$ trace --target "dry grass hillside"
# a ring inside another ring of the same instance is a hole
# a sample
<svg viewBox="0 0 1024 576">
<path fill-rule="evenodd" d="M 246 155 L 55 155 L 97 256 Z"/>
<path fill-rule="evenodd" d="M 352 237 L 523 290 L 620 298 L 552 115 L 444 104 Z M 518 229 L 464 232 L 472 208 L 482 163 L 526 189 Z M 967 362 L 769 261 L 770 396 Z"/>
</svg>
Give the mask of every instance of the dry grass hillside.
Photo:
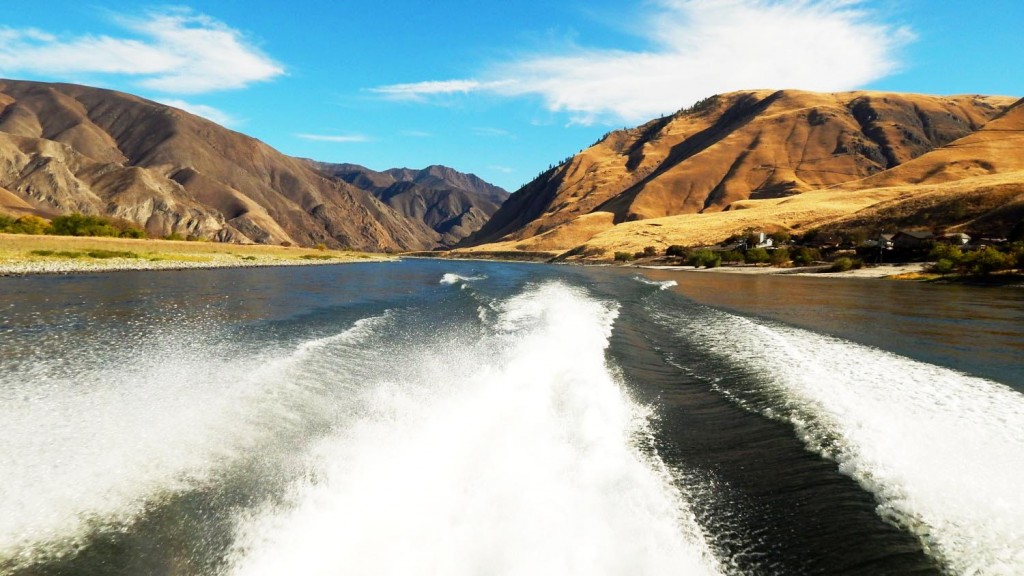
<svg viewBox="0 0 1024 576">
<path fill-rule="evenodd" d="M 635 129 L 615 132 L 517 192 L 472 240 L 472 250 L 564 251 L 584 244 L 608 250 L 637 250 L 647 246 L 712 244 L 747 228 L 798 231 L 825 226 L 922 226 L 975 230 L 986 227 L 998 229 L 1020 217 L 1024 176 L 1024 107 L 1013 98 L 982 96 L 945 97 L 861 92 L 822 94 L 793 91 L 747 91 L 713 97 L 670 117 L 655 120 Z"/>
<path fill-rule="evenodd" d="M 340 246 L 369 250 L 429 248 L 437 244 L 438 235 L 423 223 L 403 216 L 366 191 L 320 173 L 303 160 L 285 156 L 261 142 L 175 108 L 122 93 L 74 85 L 0 80 L 0 210 L 12 213 L 32 212 L 44 216 L 75 211 L 119 217 L 138 223 L 154 236 L 177 234 L 225 241 Z"/>
</svg>

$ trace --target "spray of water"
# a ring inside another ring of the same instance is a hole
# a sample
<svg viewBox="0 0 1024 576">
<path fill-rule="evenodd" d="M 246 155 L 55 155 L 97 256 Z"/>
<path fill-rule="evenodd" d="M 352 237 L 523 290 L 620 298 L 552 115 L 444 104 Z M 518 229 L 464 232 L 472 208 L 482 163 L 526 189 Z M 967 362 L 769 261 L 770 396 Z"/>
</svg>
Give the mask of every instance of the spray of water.
<svg viewBox="0 0 1024 576">
<path fill-rule="evenodd" d="M 442 277 L 440 281 L 441 284 L 451 285 L 455 284 L 472 282 L 486 279 L 486 276 L 464 276 L 453 273 L 445 273 Z"/>
<path fill-rule="evenodd" d="M 377 319 L 366 319 L 337 336 L 310 341 L 292 350 L 257 352 L 242 349 L 207 332 L 183 330 L 151 335 L 151 341 L 95 351 L 88 364 L 74 369 L 59 359 L 24 366 L 0 375 L 0 559 L 0 566 L 15 568 L 28 566 L 42 558 L 58 558 L 76 552 L 96 530 L 123 529 L 159 501 L 211 482 L 219 471 L 251 453 L 256 446 L 268 454 L 278 447 L 275 440 L 310 417 L 311 397 L 323 375 L 308 370 L 305 360 L 324 346 L 360 340 Z"/>
<path fill-rule="evenodd" d="M 1019 483 L 1024 474 L 1024 396 L 1006 386 L 819 334 L 715 312 L 714 319 L 691 322 L 677 320 L 675 325 L 733 364 L 738 363 L 756 377 L 743 380 L 758 382 L 754 390 L 723 390 L 749 408 L 790 422 L 809 448 L 837 461 L 841 469 L 878 497 L 880 514 L 919 536 L 926 550 L 957 574 L 1024 574 L 1024 494 Z"/>
<path fill-rule="evenodd" d="M 633 279 L 643 284 L 657 287 L 661 290 L 665 290 L 677 286 L 678 284 L 675 280 L 655 281 L 642 276 L 638 275 L 633 277 Z"/>
<path fill-rule="evenodd" d="M 288 487 L 286 493 L 215 512 L 234 515 L 238 537 L 231 554 L 231 569 L 239 573 L 458 574 L 716 573 L 715 563 L 683 499 L 649 445 L 646 410 L 628 398 L 604 355 L 616 308 L 558 283 L 531 288 L 518 297 L 486 303 L 490 313 L 478 320 L 469 310 L 456 335 L 410 322 L 421 317 L 402 309 L 362 320 L 340 333 L 266 351 L 205 330 L 152 334 L 148 341 L 98 350 L 85 362 L 22 363 L 0 377 L 0 567 L 13 570 L 76 553 L 99 530 L 133 530 L 133 523 L 178 496 L 219 483 L 228 474 L 288 473 L 270 484 Z"/>
<path fill-rule="evenodd" d="M 308 476 L 292 484 L 285 504 L 264 507 L 241 520 L 233 564 L 237 574 L 626 574 L 715 574 L 716 567 L 684 502 L 653 454 L 642 447 L 647 413 L 628 398 L 606 363 L 604 354 L 616 309 L 560 284 L 546 284 L 495 305 L 496 316 L 485 337 L 471 342 L 436 334 L 426 346 L 384 351 L 390 366 L 356 392 L 359 409 L 354 418 L 308 448 Z"/>
</svg>

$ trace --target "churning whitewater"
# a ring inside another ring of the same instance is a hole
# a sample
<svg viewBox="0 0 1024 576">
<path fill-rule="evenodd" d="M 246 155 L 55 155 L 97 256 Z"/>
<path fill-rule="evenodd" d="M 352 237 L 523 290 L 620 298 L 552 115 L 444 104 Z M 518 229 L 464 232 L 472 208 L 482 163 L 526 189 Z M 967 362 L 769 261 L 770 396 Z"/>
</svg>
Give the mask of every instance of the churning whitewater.
<svg viewBox="0 0 1024 576">
<path fill-rule="evenodd" d="M 19 573 L 43 562 L 74 561 L 79 552 L 120 534 L 156 540 L 190 525 L 202 535 L 196 549 L 213 560 L 187 559 L 198 572 L 245 574 L 715 574 L 719 571 L 682 493 L 650 444 L 649 409 L 631 400 L 605 353 L 618 307 L 568 285 L 551 281 L 530 285 L 512 297 L 488 298 L 466 288 L 484 277 L 447 274 L 441 279 L 455 317 L 423 306 L 393 308 L 353 321 L 343 329 L 267 349 L 240 342 L 234 334 L 176 329 L 124 346 L 96 347 L 86 360 L 19 363 L 3 376 L 0 422 L 3 497 L 0 501 L 0 572 Z M 234 502 L 214 512 L 226 532 L 206 528 L 208 511 L 224 502 Z"/>
<path fill-rule="evenodd" d="M 388 350 L 391 368 L 373 377 L 358 393 L 358 415 L 307 449 L 307 473 L 290 486 L 286 500 L 261 509 L 241 522 L 232 566 L 235 574 L 278 574 L 297 571 L 307 574 L 713 574 L 716 566 L 678 490 L 646 443 L 647 411 L 629 399 L 604 356 L 616 309 L 568 286 L 548 282 L 501 302 L 481 302 L 498 313 L 471 344 L 441 335 L 423 346 Z"/>
<path fill-rule="evenodd" d="M 878 499 L 878 513 L 920 538 L 925 549 L 953 574 L 1015 575 L 1024 573 L 1024 492 L 1019 489 L 1024 472 L 1024 395 L 1007 386 L 828 336 L 718 311 L 705 310 L 700 321 L 661 312 L 655 316 L 727 363 L 732 374 L 718 373 L 716 387 L 743 407 L 790 423 L 808 448 L 838 462 L 840 471 L 854 478 Z"/>
<path fill-rule="evenodd" d="M 153 343 L 89 349 L 89 357 L 15 364 L 0 382 L 4 394 L 0 406 L 0 488 L 0 569 L 19 569 L 47 559 L 74 556 L 96 533 L 125 531 L 156 505 L 223 479 L 223 475 L 258 451 L 260 460 L 280 465 L 303 439 L 330 420 L 319 405 L 325 374 L 307 361 L 322 347 L 356 340 L 381 318 L 368 318 L 335 336 L 307 341 L 290 350 L 259 352 L 231 343 L 228 338 L 194 330 L 149 335 Z M 341 410 L 345 402 L 337 402 L 333 410 Z M 71 373 L 69 359 L 79 368 Z"/>
</svg>

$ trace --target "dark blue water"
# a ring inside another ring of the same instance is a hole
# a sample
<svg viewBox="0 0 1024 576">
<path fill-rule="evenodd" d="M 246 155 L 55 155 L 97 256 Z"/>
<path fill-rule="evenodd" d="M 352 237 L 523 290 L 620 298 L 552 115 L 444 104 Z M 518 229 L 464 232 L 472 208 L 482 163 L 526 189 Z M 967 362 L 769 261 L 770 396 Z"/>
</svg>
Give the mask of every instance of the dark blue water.
<svg viewBox="0 0 1024 576">
<path fill-rule="evenodd" d="M 1016 486 L 1024 467 L 1024 413 L 1020 291 L 867 282 L 814 283 L 819 279 L 743 277 L 549 266 L 419 260 L 399 263 L 245 270 L 218 270 L 0 279 L 0 574 L 819 574 L 1014 574 L 1024 569 L 1024 500 Z"/>
</svg>

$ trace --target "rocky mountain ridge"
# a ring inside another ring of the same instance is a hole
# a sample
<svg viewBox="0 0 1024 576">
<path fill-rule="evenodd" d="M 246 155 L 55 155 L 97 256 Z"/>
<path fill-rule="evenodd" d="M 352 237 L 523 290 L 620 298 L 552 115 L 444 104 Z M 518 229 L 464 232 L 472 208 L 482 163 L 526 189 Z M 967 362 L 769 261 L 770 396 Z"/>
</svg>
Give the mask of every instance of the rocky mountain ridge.
<svg viewBox="0 0 1024 576">
<path fill-rule="evenodd" d="M 483 226 L 509 196 L 508 192 L 483 180 L 472 174 L 465 174 L 444 166 L 435 165 L 419 170 L 399 168 L 379 172 L 354 164 L 334 164 L 315 162 L 316 168 L 322 172 L 369 191 L 379 200 L 406 217 L 423 222 L 438 234 L 438 242 L 445 246 L 453 246 Z"/>
<path fill-rule="evenodd" d="M 936 96 L 871 92 L 824 94 L 790 90 L 738 92 L 711 97 L 690 108 L 632 129 L 611 132 L 587 149 L 545 173 L 513 195 L 481 230 L 462 243 L 480 248 L 561 251 L 603 238 L 632 245 L 678 243 L 734 234 L 736 226 L 787 228 L 817 225 L 852 215 L 876 202 L 935 190 L 921 185 L 946 185 L 972 177 L 1008 177 L 1024 167 L 1024 148 L 1020 148 L 1017 98 L 990 96 Z M 951 227 L 965 224 L 998 207 L 984 203 L 948 223 Z M 780 219 L 772 215 L 801 205 L 800 212 Z M 625 230 L 645 231 L 633 241 L 622 236 Z M 758 208 L 741 216 L 728 213 Z M 821 200 L 816 209 L 808 203 L 813 199 Z"/>
<path fill-rule="evenodd" d="M 230 242 L 315 244 L 375 251 L 430 249 L 441 245 L 441 235 L 422 221 L 400 213 L 368 191 L 318 171 L 306 161 L 281 154 L 264 143 L 178 109 L 124 93 L 76 85 L 0 80 L 0 211 L 53 215 L 72 212 L 109 215 L 135 222 L 157 237 L 173 234 Z"/>
</svg>

